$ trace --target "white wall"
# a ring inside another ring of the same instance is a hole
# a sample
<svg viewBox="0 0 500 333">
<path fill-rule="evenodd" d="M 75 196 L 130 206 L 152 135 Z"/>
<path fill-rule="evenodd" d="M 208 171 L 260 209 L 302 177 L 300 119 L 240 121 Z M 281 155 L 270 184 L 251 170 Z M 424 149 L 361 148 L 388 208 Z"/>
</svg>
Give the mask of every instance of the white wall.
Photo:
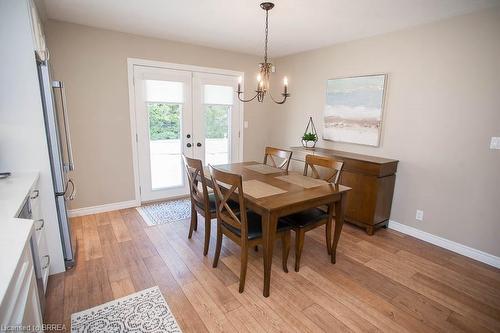
<svg viewBox="0 0 500 333">
<path fill-rule="evenodd" d="M 492 9 L 427 25 L 281 58 L 277 60 L 277 70 L 289 76 L 291 96 L 284 108 L 276 108 L 269 112 L 280 129 L 272 132 L 272 143 L 278 146 L 300 145 L 300 140 L 309 116 L 313 117 L 320 132 L 322 127 L 322 113 L 325 102 L 326 82 L 329 78 L 385 73 L 389 75 L 381 146 L 378 148 L 320 141 L 318 146 L 396 159 L 400 160 L 397 176 L 391 219 L 462 244 L 499 256 L 500 214 L 500 150 L 489 150 L 490 136 L 500 136 L 500 8 Z M 418 223 L 415 219 L 416 208 L 424 210 L 424 221 Z"/>
<path fill-rule="evenodd" d="M 41 101 L 29 14 L 28 2 L 24 0 L 13 1 L 5 0 L 0 0 L 0 70 L 0 170 L 15 172 L 36 170 L 40 172 L 40 191 L 46 234 L 51 260 L 51 275 L 65 270 L 58 223 L 45 130 L 42 105 Z"/>
</svg>

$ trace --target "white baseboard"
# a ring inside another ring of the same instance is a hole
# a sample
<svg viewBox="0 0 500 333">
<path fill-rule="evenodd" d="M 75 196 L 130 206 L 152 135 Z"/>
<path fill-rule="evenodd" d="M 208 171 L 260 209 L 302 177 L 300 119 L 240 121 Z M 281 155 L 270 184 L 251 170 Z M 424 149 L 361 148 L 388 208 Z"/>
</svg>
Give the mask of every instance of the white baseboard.
<svg viewBox="0 0 500 333">
<path fill-rule="evenodd" d="M 478 250 L 456 242 L 452 241 L 406 225 L 390 220 L 389 224 L 389 228 L 411 236 L 457 253 L 476 260 L 487 264 L 500 269 L 500 257 Z"/>
<path fill-rule="evenodd" d="M 111 211 L 128 208 L 140 206 L 139 202 L 135 200 L 129 200 L 131 201 L 126 201 L 96 206 L 80 208 L 76 209 L 70 210 L 68 212 L 69 217 L 75 217 L 93 214 L 106 212 Z"/>
</svg>

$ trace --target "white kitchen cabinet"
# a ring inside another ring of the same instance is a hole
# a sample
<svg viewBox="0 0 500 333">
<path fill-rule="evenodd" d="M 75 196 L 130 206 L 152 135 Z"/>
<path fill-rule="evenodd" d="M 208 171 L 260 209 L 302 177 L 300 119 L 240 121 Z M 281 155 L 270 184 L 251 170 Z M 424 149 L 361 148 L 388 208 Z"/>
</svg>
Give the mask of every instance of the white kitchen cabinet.
<svg viewBox="0 0 500 333">
<path fill-rule="evenodd" d="M 37 8 L 33 0 L 28 1 L 30 11 L 31 19 L 31 24 L 34 48 L 38 56 L 41 60 L 47 60 L 49 56 L 46 45 L 45 37 L 41 19 L 38 13 Z"/>
<path fill-rule="evenodd" d="M 36 328 L 38 332 L 42 332 L 42 315 L 35 275 L 35 270 L 29 241 L 32 235 L 33 225 L 33 220 L 13 219 L 3 226 L 4 232 L 0 238 L 0 241 L 4 241 L 3 237 L 7 238 L 16 237 L 9 247 L 9 254 L 2 258 L 3 262 L 4 268 L 12 268 L 11 273 L 7 269 L 0 274 L 2 285 L 0 291 L 0 323 L 2 330 L 25 331 Z"/>
<path fill-rule="evenodd" d="M 43 214 L 40 202 L 43 198 L 42 193 L 39 189 L 39 172 L 21 172 L 14 173 L 8 178 L 0 180 L 0 326 L 0 332 L 7 331 L 40 331 L 46 289 L 50 266 L 50 260 L 46 237 L 45 225 L 42 219 Z"/>
<path fill-rule="evenodd" d="M 31 217 L 34 221 L 35 235 L 32 243 L 34 260 L 37 277 L 42 279 L 43 287 L 43 292 L 45 295 L 50 269 L 50 257 L 46 239 L 45 222 L 40 202 L 41 200 L 39 186 L 37 181 L 30 190 L 28 200 L 30 200 L 31 213 Z"/>
</svg>

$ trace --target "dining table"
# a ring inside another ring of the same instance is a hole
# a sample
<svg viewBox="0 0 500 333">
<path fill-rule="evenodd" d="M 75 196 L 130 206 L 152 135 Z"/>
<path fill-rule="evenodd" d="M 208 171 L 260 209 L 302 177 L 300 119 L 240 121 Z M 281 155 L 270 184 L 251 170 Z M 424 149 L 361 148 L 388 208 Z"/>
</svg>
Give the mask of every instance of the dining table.
<svg viewBox="0 0 500 333">
<path fill-rule="evenodd" d="M 301 176 L 300 173 L 275 168 L 256 162 L 243 162 L 218 165 L 213 165 L 214 168 L 242 176 L 244 197 L 246 207 L 261 216 L 262 224 L 263 250 L 264 276 L 263 296 L 267 298 L 270 294 L 271 270 L 274 244 L 278 220 L 282 217 L 309 209 L 324 206 L 334 210 L 334 224 L 331 251 L 331 261 L 333 265 L 336 260 L 336 250 L 343 226 L 347 195 L 351 188 L 345 186 L 322 181 L 308 177 Z M 207 186 L 213 188 L 213 184 L 208 169 L 204 170 Z"/>
</svg>

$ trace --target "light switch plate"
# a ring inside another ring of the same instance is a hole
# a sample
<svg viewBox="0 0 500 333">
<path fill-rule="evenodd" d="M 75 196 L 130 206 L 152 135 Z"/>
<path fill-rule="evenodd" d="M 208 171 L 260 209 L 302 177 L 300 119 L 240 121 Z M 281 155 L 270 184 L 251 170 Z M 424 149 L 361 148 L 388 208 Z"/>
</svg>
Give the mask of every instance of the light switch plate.
<svg viewBox="0 0 500 333">
<path fill-rule="evenodd" d="M 491 140 L 490 145 L 490 149 L 500 149 L 500 137 L 492 137 Z"/>
<path fill-rule="evenodd" d="M 244 121 L 244 128 L 248 128 L 248 121 Z"/>
<path fill-rule="evenodd" d="M 420 221 L 424 221 L 423 220 L 424 213 L 423 210 L 417 210 L 416 213 L 416 220 Z"/>
</svg>

